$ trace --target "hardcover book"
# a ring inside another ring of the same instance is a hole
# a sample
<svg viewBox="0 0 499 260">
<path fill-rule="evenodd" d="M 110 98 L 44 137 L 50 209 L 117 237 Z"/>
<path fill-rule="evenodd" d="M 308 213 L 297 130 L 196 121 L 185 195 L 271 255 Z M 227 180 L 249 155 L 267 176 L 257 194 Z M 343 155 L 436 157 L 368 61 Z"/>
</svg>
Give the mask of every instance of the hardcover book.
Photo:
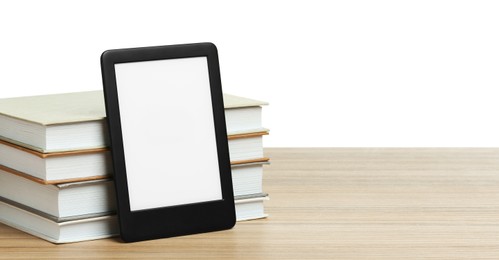
<svg viewBox="0 0 499 260">
<path fill-rule="evenodd" d="M 68 243 L 99 239 L 115 236 L 119 235 L 119 230 L 116 215 L 102 215 L 96 214 L 93 216 L 86 215 L 61 221 L 54 217 L 19 203 L 0 197 L 0 222 L 56 244 L 63 243 Z M 264 212 L 263 202 L 269 198 L 267 194 L 262 193 L 236 197 L 235 204 L 237 221 L 244 221 L 254 219 L 263 218 L 267 216 Z"/>
<path fill-rule="evenodd" d="M 102 91 L 81 92 L 35 96 L 0 99 L 0 136 L 6 141 L 45 153 L 52 152 L 107 147 L 107 134 L 104 122 L 105 115 L 104 102 Z"/>
<path fill-rule="evenodd" d="M 105 148 L 59 152 L 43 153 L 20 146 L 15 144 L 0 140 L 0 166 L 4 166 L 10 169 L 13 173 L 33 180 L 45 184 L 53 184 L 109 178 L 112 174 L 111 158 L 109 150 Z M 256 133 L 233 135 L 229 137 L 229 151 L 232 165 L 254 162 L 261 162 L 270 160 L 263 155 L 262 136 L 268 134 L 267 132 L 260 132 Z"/>
<path fill-rule="evenodd" d="M 264 165 L 268 165 L 270 163 L 267 161 L 263 161 L 261 162 L 257 162 L 232 165 L 232 178 L 233 184 L 234 196 L 238 196 L 254 194 L 262 193 L 263 191 L 262 187 L 263 169 Z"/>
<path fill-rule="evenodd" d="M 53 216 L 58 220 L 64 220 L 76 216 L 85 215 L 100 214 L 114 212 L 116 207 L 115 202 L 114 185 L 111 179 L 107 179 L 67 183 L 52 185 L 48 185 L 33 181 L 32 179 L 20 176 L 10 169 L 0 165 L 0 196 Z"/>
<path fill-rule="evenodd" d="M 0 196 L 49 215 L 55 220 L 60 221 L 71 219 L 77 216 L 100 214 L 110 214 L 116 210 L 114 188 L 113 183 L 111 179 L 105 179 L 54 184 L 43 184 L 25 176 L 17 174 L 16 171 L 0 165 Z M 263 166 L 270 163 L 266 161 L 232 165 L 232 177 L 234 189 L 234 196 L 238 197 L 262 193 L 262 186 Z"/>
<path fill-rule="evenodd" d="M 108 140 L 105 119 L 105 109 L 103 91 L 93 91 L 57 94 L 0 99 L 0 138 L 10 143 L 14 143 L 27 148 L 45 153 L 91 149 L 108 147 Z M 224 103 L 228 136 L 253 132 L 269 132 L 261 126 L 261 106 L 268 103 L 255 100 L 224 94 Z"/>
<path fill-rule="evenodd" d="M 110 152 L 105 148 L 99 148 L 93 149 L 72 151 L 45 153 L 25 148 L 15 144 L 0 140 L 0 164 L 16 171 L 17 174 L 45 184 L 50 184 L 79 181 L 85 180 L 109 178 L 112 174 L 112 170 Z"/>
<path fill-rule="evenodd" d="M 244 221 L 262 218 L 269 216 L 264 212 L 264 201 L 270 200 L 268 194 L 262 193 L 258 194 L 253 194 L 241 196 L 236 196 L 235 201 L 237 221 Z"/>
<path fill-rule="evenodd" d="M 269 130 L 262 127 L 262 106 L 269 104 L 266 102 L 246 98 L 228 94 L 224 94 L 224 102 L 227 131 L 229 136 L 244 133 L 265 132 Z"/>
<path fill-rule="evenodd" d="M 30 234 L 54 243 L 68 243 L 92 240 L 116 236 L 119 232 L 116 215 L 107 215 L 77 218 L 66 221 L 57 221 L 42 213 L 18 203 L 0 197 L 0 222 Z"/>
</svg>

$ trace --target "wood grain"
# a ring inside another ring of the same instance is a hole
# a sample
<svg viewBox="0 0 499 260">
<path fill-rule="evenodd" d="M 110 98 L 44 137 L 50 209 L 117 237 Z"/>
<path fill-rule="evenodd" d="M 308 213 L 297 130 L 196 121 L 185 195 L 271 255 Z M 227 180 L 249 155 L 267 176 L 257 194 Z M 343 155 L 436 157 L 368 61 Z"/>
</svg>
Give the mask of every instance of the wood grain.
<svg viewBox="0 0 499 260">
<path fill-rule="evenodd" d="M 236 259 L 492 259 L 499 259 L 499 148 L 473 148 L 433 149 L 411 148 L 400 149 L 374 148 L 316 148 L 304 149 L 266 149 L 266 156 L 271 157 L 271 166 L 265 166 L 264 181 L 264 191 L 270 194 L 271 200 L 265 203 L 270 217 L 266 219 L 238 223 L 234 229 L 227 231 L 127 244 L 121 243 L 117 238 L 62 245 L 55 245 L 0 224 L 0 259 L 53 258 L 74 259 L 103 258 L 126 259 L 156 259 L 160 258 L 183 259 L 189 258 Z"/>
</svg>

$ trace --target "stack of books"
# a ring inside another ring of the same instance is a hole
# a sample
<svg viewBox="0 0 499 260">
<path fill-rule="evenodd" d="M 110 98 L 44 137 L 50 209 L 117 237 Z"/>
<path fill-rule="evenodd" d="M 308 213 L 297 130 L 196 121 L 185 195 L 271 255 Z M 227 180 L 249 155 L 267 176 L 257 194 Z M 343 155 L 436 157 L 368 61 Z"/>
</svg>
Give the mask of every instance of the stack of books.
<svg viewBox="0 0 499 260">
<path fill-rule="evenodd" d="M 262 188 L 263 166 L 269 163 L 269 158 L 265 157 L 263 151 L 263 136 L 268 135 L 269 130 L 262 127 L 262 106 L 268 104 L 261 101 L 225 94 L 224 95 L 224 102 L 226 122 L 229 144 L 229 150 L 232 168 L 232 176 L 236 209 L 237 221 L 263 218 L 267 216 L 264 212 L 264 208 L 263 201 L 268 200 L 268 194 L 264 193 Z"/>
<path fill-rule="evenodd" d="M 14 98 L 0 100 L 0 222 L 55 243 L 66 243 L 110 237 L 119 233 L 115 211 L 116 204 L 112 176 L 112 166 L 108 143 L 103 95 L 102 91 L 85 92 Z M 262 179 L 263 165 L 268 164 L 269 159 L 263 156 L 262 136 L 268 134 L 268 130 L 261 127 L 261 107 L 263 102 L 224 94 L 230 155 L 233 166 L 233 177 L 237 220 L 247 220 L 265 217 L 263 202 L 269 195 L 262 193 Z"/>
</svg>

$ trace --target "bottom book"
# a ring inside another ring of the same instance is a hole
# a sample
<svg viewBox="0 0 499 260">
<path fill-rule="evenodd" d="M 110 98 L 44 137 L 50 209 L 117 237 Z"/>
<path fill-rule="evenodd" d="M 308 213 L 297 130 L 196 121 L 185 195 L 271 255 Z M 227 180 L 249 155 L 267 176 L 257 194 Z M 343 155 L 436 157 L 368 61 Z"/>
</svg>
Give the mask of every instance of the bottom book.
<svg viewBox="0 0 499 260">
<path fill-rule="evenodd" d="M 268 216 L 264 211 L 264 201 L 269 200 L 268 194 L 264 193 L 257 193 L 259 194 L 254 194 L 238 196 L 235 197 L 236 217 L 237 221 L 253 220 L 254 219 L 264 218 Z"/>
<path fill-rule="evenodd" d="M 69 243 L 92 240 L 111 237 L 119 235 L 119 230 L 116 215 L 99 215 L 95 214 L 72 218 L 64 221 L 56 221 L 57 217 L 52 216 L 10 200 L 0 197 L 0 222 L 30 234 L 41 238 L 56 244 L 63 243 Z M 239 196 L 235 197 L 235 201 L 237 221 L 241 221 L 268 217 L 264 212 L 263 202 L 269 199 L 268 194 L 262 193 L 249 195 Z"/>
<path fill-rule="evenodd" d="M 119 234 L 116 215 L 92 216 L 86 216 L 82 218 L 58 222 L 48 215 L 9 200 L 2 198 L 0 201 L 0 222 L 30 234 L 54 243 L 67 243 L 105 238 Z"/>
</svg>

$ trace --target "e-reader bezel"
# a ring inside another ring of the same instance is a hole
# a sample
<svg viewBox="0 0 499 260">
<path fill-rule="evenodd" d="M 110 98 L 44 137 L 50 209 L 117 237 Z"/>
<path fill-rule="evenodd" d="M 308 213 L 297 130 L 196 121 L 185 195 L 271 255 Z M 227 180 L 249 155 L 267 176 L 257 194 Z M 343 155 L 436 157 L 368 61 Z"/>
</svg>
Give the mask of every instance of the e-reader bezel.
<svg viewBox="0 0 499 260">
<path fill-rule="evenodd" d="M 104 52 L 101 57 L 101 63 L 107 119 L 108 131 L 110 136 L 117 201 L 117 208 L 121 237 L 126 242 L 130 242 L 183 235 L 228 229 L 234 226 L 236 220 L 228 145 L 223 103 L 218 57 L 216 46 L 211 43 L 196 43 L 190 44 L 161 46 L 110 50 Z M 172 59 L 192 58 L 194 57 L 206 57 L 208 69 L 211 98 L 216 139 L 222 196 L 221 200 L 203 202 L 132 211 L 130 207 L 130 200 L 127 179 L 120 114 L 115 64 Z"/>
</svg>

